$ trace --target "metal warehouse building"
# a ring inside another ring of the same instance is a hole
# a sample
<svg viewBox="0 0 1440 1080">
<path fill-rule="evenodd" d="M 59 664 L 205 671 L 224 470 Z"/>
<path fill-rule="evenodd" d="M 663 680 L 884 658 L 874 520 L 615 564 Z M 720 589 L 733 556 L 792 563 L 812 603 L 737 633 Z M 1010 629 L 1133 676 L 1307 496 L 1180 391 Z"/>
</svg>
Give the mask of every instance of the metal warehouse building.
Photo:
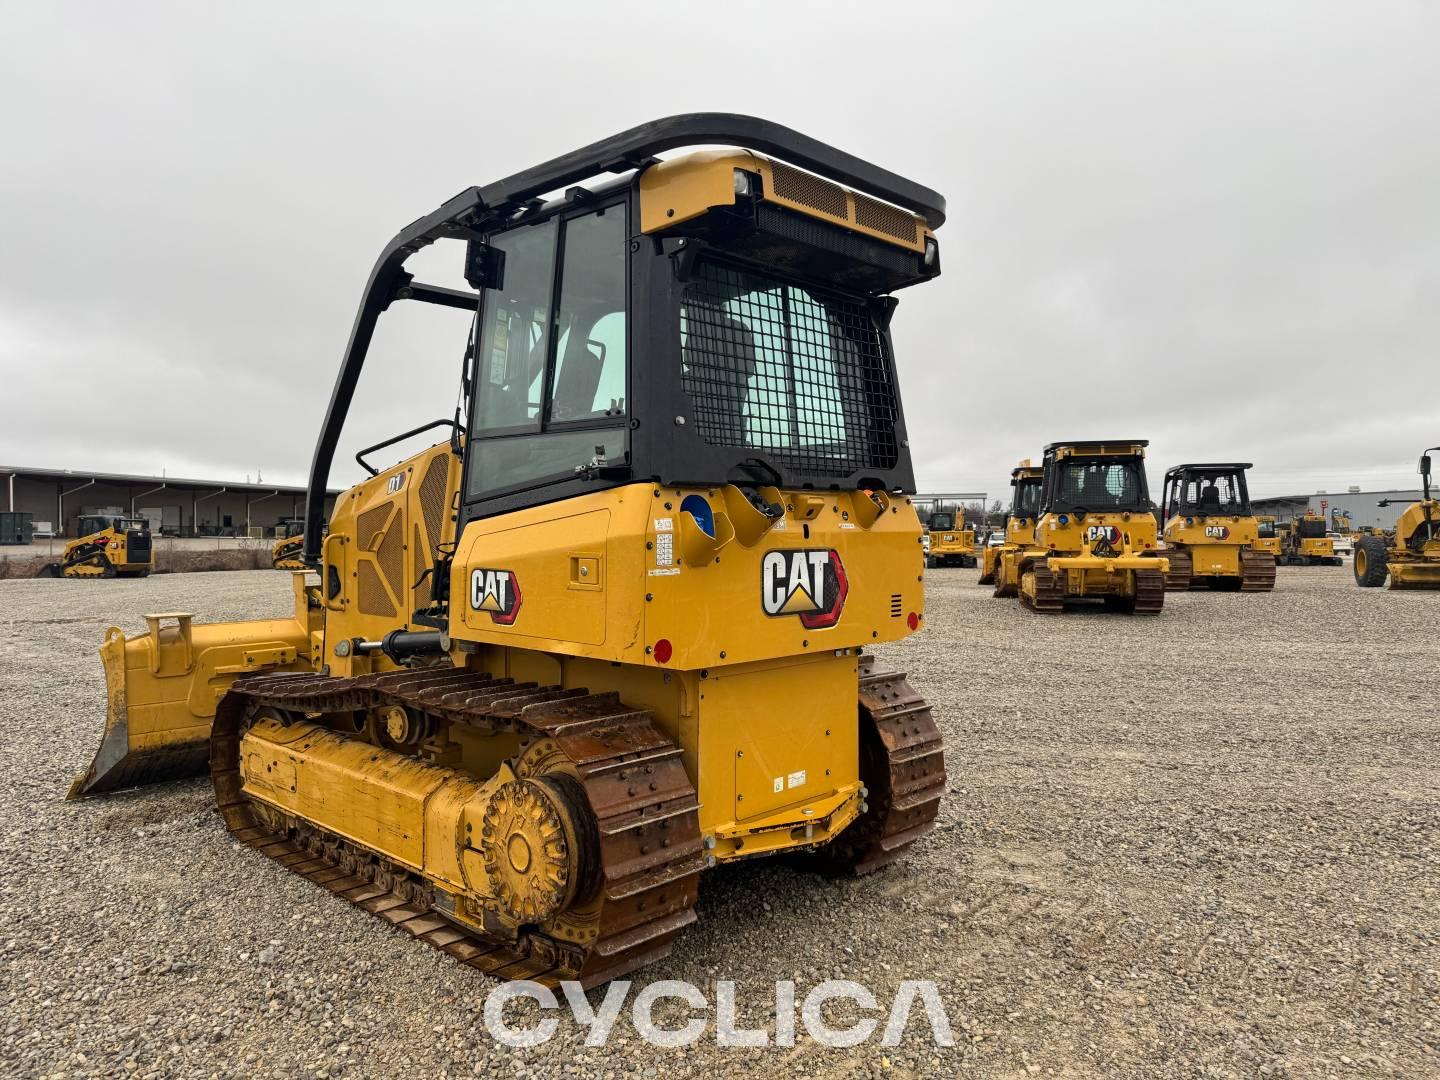
<svg viewBox="0 0 1440 1080">
<path fill-rule="evenodd" d="M 1252 510 L 1258 515 L 1271 515 L 1280 521 L 1289 521 L 1304 514 L 1308 509 L 1334 523 L 1337 515 L 1348 513 L 1351 527 L 1376 527 L 1388 530 L 1393 528 L 1398 517 L 1405 509 L 1409 501 L 1421 499 L 1422 492 L 1418 489 L 1402 490 L 1362 491 L 1352 490 L 1341 493 L 1318 492 L 1311 495 L 1282 496 L 1252 500 Z M 1385 499 L 1392 500 L 1391 506 L 1381 508 L 1376 504 Z"/>
<path fill-rule="evenodd" d="M 142 515 L 150 520 L 152 530 L 173 536 L 269 536 L 281 519 L 303 516 L 306 493 L 304 487 L 256 483 L 243 483 L 105 473 L 92 471 L 26 468 L 0 465 L 0 503 L 7 511 L 29 513 L 37 535 L 74 536 L 80 515 Z M 339 490 L 331 489 L 326 500 L 326 520 Z"/>
</svg>

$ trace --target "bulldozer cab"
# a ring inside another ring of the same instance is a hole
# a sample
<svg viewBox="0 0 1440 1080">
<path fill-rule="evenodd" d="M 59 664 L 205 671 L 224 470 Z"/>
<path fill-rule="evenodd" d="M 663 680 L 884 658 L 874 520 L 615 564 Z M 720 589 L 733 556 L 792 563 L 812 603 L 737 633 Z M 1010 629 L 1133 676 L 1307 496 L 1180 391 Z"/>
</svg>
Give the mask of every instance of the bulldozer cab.
<svg viewBox="0 0 1440 1080">
<path fill-rule="evenodd" d="M 1162 504 L 1166 521 L 1176 518 L 1250 517 L 1251 511 L 1245 472 L 1252 467 L 1250 463 L 1187 465 L 1178 466 L 1166 471 Z"/>
<path fill-rule="evenodd" d="M 1144 462 L 1144 450 L 1149 440 L 1130 440 L 1125 442 L 1053 443 L 1045 449 L 1043 481 L 1039 510 L 1043 514 L 1109 514 L 1149 512 L 1151 508 Z"/>
<path fill-rule="evenodd" d="M 488 186 L 463 192 L 396 238 L 374 268 L 341 369 L 312 466 L 305 527 L 307 563 L 320 563 L 322 494 L 343 422 L 380 315 L 399 300 L 474 312 L 467 340 L 456 344 L 463 403 L 446 425 L 463 468 L 456 533 L 469 521 L 643 480 L 782 488 L 914 490 L 888 329 L 896 291 L 939 274 L 939 250 L 932 231 L 943 221 L 943 199 L 927 188 L 778 125 L 724 114 L 693 114 L 645 125 Z M 404 268 L 409 255 L 430 244 L 451 247 L 469 290 L 421 283 Z M 704 150 L 660 161 L 658 153 L 695 143 L 740 146 L 734 151 Z"/>
<path fill-rule="evenodd" d="M 1043 470 L 1025 464 L 1012 470 L 1011 486 L 1013 490 L 1012 501 L 1008 517 L 1022 521 L 1032 519 L 1038 516 L 1042 493 Z"/>
</svg>

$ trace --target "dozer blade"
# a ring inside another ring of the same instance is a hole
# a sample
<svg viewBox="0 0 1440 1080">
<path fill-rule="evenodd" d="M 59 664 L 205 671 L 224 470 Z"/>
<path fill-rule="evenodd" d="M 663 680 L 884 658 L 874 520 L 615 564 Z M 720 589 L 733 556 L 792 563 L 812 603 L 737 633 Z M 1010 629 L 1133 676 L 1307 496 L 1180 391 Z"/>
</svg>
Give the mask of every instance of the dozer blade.
<svg viewBox="0 0 1440 1080">
<path fill-rule="evenodd" d="M 199 775 L 207 772 L 209 737 L 217 703 L 238 676 L 265 671 L 310 671 L 310 636 L 308 624 L 295 619 L 192 625 L 189 613 L 145 615 L 149 631 L 131 640 L 119 629 L 111 626 L 100 649 L 107 687 L 107 715 L 101 744 L 90 767 L 73 782 L 66 797 L 70 799 Z"/>
</svg>

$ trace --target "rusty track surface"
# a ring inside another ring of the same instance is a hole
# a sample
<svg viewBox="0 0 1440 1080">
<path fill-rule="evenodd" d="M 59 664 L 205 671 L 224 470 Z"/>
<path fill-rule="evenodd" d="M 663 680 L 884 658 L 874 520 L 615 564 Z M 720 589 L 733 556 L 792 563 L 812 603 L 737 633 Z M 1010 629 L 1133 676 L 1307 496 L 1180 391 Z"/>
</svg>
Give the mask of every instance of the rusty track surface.
<svg viewBox="0 0 1440 1080">
<path fill-rule="evenodd" d="M 1174 548 L 1167 548 L 1163 553 L 1168 561 L 1169 569 L 1165 581 L 1165 589 L 1172 591 L 1184 591 L 1192 587 L 1193 560 L 1188 552 Z"/>
<path fill-rule="evenodd" d="M 1270 553 L 1257 551 L 1248 546 L 1241 549 L 1241 591 L 1250 592 L 1274 590 L 1276 578 L 1276 560 Z"/>
<path fill-rule="evenodd" d="M 1031 610 L 1040 613 L 1063 613 L 1064 591 L 1063 579 L 1052 571 L 1045 562 L 1037 562 L 1021 572 L 1021 586 L 1016 592 L 1024 605 Z M 1033 573 L 1034 577 L 1035 593 L 1033 597 L 1026 593 L 1023 587 L 1023 577 L 1026 572 Z"/>
<path fill-rule="evenodd" d="M 861 657 L 859 692 L 862 778 L 868 790 L 866 812 L 831 844 L 823 856 L 833 867 L 859 875 L 879 869 L 902 855 L 913 843 L 933 830 L 946 783 L 942 738 L 928 704 L 910 685 L 904 672 L 874 671 L 872 656 Z"/>
<path fill-rule="evenodd" d="M 677 933 L 695 920 L 693 908 L 703 861 L 696 794 L 674 745 L 656 728 L 648 711 L 626 707 L 615 695 L 521 683 L 449 667 L 341 679 L 314 675 L 263 675 L 237 681 L 218 708 L 211 743 L 211 773 L 221 814 L 235 838 L 312 881 L 471 966 L 504 979 L 531 979 L 552 985 L 568 978 L 595 986 L 666 956 Z M 592 895 L 599 899 L 597 922 L 581 944 L 527 926 L 508 936 L 492 936 L 446 917 L 432 884 L 374 852 L 259 804 L 242 792 L 238 750 L 245 726 L 260 708 L 294 716 L 368 709 L 393 702 L 459 723 L 554 740 L 573 766 L 584 793 L 600 855 Z"/>
</svg>

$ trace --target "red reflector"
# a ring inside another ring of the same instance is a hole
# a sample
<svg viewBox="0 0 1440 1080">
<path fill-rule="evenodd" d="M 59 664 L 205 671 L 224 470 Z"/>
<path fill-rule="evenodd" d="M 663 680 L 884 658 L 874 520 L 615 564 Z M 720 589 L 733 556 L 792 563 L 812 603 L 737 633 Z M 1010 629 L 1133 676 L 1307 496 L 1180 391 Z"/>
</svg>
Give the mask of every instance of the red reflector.
<svg viewBox="0 0 1440 1080">
<path fill-rule="evenodd" d="M 918 614 L 914 612 L 910 612 L 907 618 L 907 625 L 911 631 L 916 631 L 919 625 L 920 619 Z"/>
<path fill-rule="evenodd" d="M 661 664 L 668 663 L 672 657 L 673 653 L 672 643 L 667 639 L 659 639 L 654 646 L 653 655 L 656 661 Z"/>
</svg>

